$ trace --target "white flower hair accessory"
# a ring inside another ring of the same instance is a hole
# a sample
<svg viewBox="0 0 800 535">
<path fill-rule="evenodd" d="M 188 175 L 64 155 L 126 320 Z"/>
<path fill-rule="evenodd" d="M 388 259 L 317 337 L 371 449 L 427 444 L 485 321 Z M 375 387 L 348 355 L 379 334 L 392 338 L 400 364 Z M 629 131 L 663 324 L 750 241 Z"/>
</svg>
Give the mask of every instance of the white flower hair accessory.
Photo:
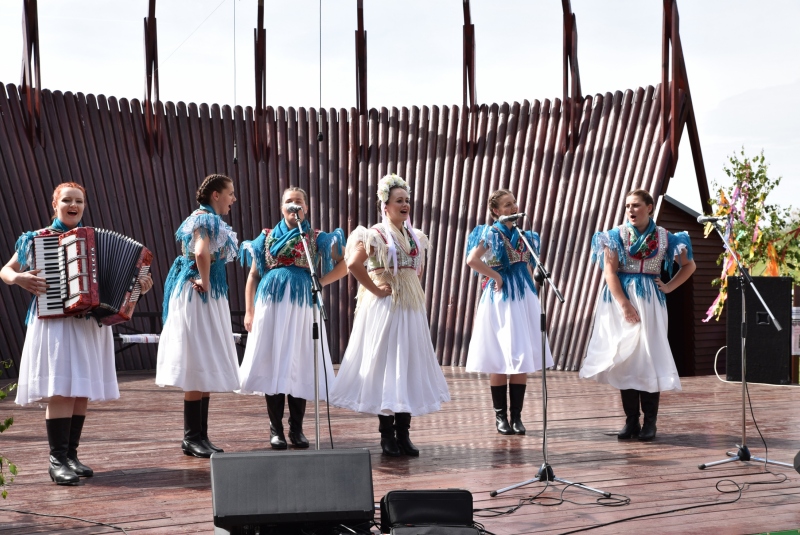
<svg viewBox="0 0 800 535">
<path fill-rule="evenodd" d="M 406 181 L 401 177 L 393 173 L 382 177 L 378 183 L 378 198 L 384 204 L 388 202 L 391 189 L 395 187 L 400 187 L 406 190 L 409 195 L 411 194 L 411 190 Z"/>
</svg>

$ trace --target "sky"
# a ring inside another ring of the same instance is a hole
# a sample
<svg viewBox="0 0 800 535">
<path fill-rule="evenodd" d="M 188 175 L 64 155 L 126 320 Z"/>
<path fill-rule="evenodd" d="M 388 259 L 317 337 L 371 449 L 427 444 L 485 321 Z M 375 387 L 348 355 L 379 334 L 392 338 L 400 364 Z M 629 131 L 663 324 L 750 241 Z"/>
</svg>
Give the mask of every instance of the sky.
<svg viewBox="0 0 800 535">
<path fill-rule="evenodd" d="M 795 26 L 800 17 L 798 0 L 687 0 L 679 2 L 681 38 L 709 184 L 728 185 L 723 169 L 729 156 L 742 150 L 753 156 L 764 150 L 772 177 L 783 177 L 769 202 L 800 207 L 800 35 Z M 461 104 L 463 3 L 459 0 L 364 0 L 364 14 L 368 45 L 368 106 L 388 107 Z M 253 31 L 257 24 L 257 0 L 160 0 L 157 5 L 160 89 L 161 101 L 253 105 L 255 100 Z M 40 56 L 43 88 L 142 99 L 144 90 L 143 21 L 148 9 L 148 0 L 39 0 Z M 267 32 L 267 103 L 276 106 L 349 108 L 356 105 L 355 58 L 356 0 L 265 0 L 265 25 Z M 561 97 L 562 12 L 559 0 L 471 0 L 471 14 L 476 33 L 477 97 L 484 104 Z M 583 93 L 592 94 L 656 85 L 660 81 L 662 0 L 571 0 L 578 27 L 578 57 Z M 19 83 L 22 52 L 22 0 L 0 0 L 0 83 Z M 684 133 L 677 170 L 667 193 L 697 211 L 701 207 L 688 140 Z"/>
</svg>

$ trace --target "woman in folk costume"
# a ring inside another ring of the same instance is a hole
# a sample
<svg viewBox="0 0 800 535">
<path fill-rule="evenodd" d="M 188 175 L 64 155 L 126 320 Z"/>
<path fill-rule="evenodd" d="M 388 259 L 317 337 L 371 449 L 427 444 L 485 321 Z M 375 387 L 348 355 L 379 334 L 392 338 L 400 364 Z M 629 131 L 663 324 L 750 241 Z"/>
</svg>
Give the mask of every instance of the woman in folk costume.
<svg viewBox="0 0 800 535">
<path fill-rule="evenodd" d="M 158 349 L 156 383 L 160 386 L 175 386 L 184 390 L 184 437 L 181 448 L 186 455 L 205 458 L 223 450 L 210 442 L 207 435 L 210 392 L 230 392 L 238 389 L 238 358 L 233 340 L 229 305 L 226 263 L 235 259 L 238 251 L 237 235 L 221 216 L 227 215 L 236 199 L 232 180 L 224 175 L 212 174 L 205 179 L 197 191 L 196 199 L 200 206 L 176 230 L 176 240 L 181 243 L 182 254 L 176 258 L 169 272 L 164 289 L 163 326 Z"/>
<path fill-rule="evenodd" d="M 526 430 L 521 420 L 521 416 L 526 388 L 527 374 L 540 370 L 542 365 L 542 349 L 540 324 L 541 308 L 532 277 L 535 261 L 510 220 L 504 223 L 499 221 L 499 217 L 517 214 L 518 208 L 514 195 L 508 190 L 502 189 L 491 193 L 488 202 L 490 214 L 495 221 L 493 225 L 480 225 L 473 230 L 468 239 L 467 264 L 482 276 L 482 292 L 475 318 L 467 359 L 466 371 L 489 373 L 497 431 L 502 435 L 525 434 Z M 537 232 L 525 231 L 526 238 L 537 254 L 540 241 Z M 554 365 L 549 347 L 545 346 L 547 367 Z M 510 399 L 510 424 L 507 415 L 507 392 Z"/>
<path fill-rule="evenodd" d="M 380 179 L 378 186 L 378 194 L 383 221 L 369 229 L 358 226 L 349 237 L 345 256 L 348 268 L 360 283 L 352 333 L 330 396 L 331 404 L 359 412 L 378 415 L 382 452 L 390 456 L 419 456 L 419 451 L 409 439 L 411 415 L 421 415 L 439 410 L 441 403 L 450 400 L 448 388 L 433 348 L 425 308 L 425 297 L 420 281 L 429 244 L 426 236 L 409 224 L 410 190 L 404 179 L 392 174 Z"/>
<path fill-rule="evenodd" d="M 77 485 L 80 477 L 91 477 L 94 471 L 78 459 L 77 452 L 87 411 L 88 400 L 101 401 L 119 399 L 119 393 L 115 368 L 115 359 L 112 329 L 88 318 L 73 316 L 43 319 L 38 318 L 37 303 L 34 297 L 26 319 L 27 330 L 20 363 L 16 403 L 23 406 L 38 401 L 47 402 L 46 427 L 50 451 L 49 476 L 58 485 Z M 49 285 L 41 275 L 42 268 L 31 269 L 34 259 L 34 238 L 38 236 L 56 236 L 80 226 L 85 205 L 86 191 L 77 183 L 62 183 L 55 188 L 52 199 L 54 218 L 50 226 L 40 230 L 24 233 L 17 241 L 13 257 L 0 271 L 0 278 L 9 285 L 18 285 L 35 296 L 44 295 Z M 139 279 L 143 294 L 152 287 L 152 278 L 148 275 Z"/>
<path fill-rule="evenodd" d="M 345 239 L 343 231 L 338 228 L 332 232 L 312 231 L 307 218 L 307 195 L 300 187 L 289 187 L 283 193 L 281 210 L 284 217 L 273 229 L 266 228 L 255 240 L 242 243 L 241 258 L 251 264 L 246 287 L 246 304 L 245 327 L 250 332 L 242 364 L 239 373 L 241 393 L 255 393 L 265 395 L 270 425 L 270 446 L 275 449 L 287 449 L 283 425 L 284 408 L 287 400 L 289 407 L 289 440 L 296 448 L 308 448 L 309 444 L 302 429 L 307 400 L 315 397 L 314 372 L 313 306 L 311 288 L 312 280 L 300 229 L 306 234 L 312 260 L 321 276 L 320 285 L 325 286 L 344 277 L 347 272 L 345 263 L 341 261 Z M 319 375 L 320 399 L 326 399 L 326 376 L 332 383 L 334 376 L 324 323 L 320 321 L 322 346 L 318 350 L 322 363 Z"/>
<path fill-rule="evenodd" d="M 610 230 L 596 233 L 592 240 L 592 261 L 599 264 L 604 273 L 605 285 L 599 296 L 592 335 L 579 376 L 620 388 L 626 424 L 618 434 L 619 439 L 637 438 L 644 441 L 655 439 L 660 391 L 681 391 L 680 381 L 667 338 L 668 319 L 665 296 L 689 278 L 695 270 L 690 239 L 687 232 L 671 233 L 655 224 L 651 217 L 654 203 L 648 191 L 637 189 L 626 195 L 626 223 Z M 659 279 L 662 268 L 672 275 L 674 261 L 679 261 L 680 269 L 667 284 Z M 639 404 L 644 414 L 643 426 L 639 422 Z"/>
</svg>

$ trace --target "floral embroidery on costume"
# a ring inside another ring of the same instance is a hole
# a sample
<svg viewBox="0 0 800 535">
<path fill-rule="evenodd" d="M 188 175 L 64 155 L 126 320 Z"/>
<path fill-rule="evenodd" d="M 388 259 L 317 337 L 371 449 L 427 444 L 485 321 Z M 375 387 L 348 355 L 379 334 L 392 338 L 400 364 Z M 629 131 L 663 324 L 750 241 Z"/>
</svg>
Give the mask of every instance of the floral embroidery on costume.
<svg viewBox="0 0 800 535">
<path fill-rule="evenodd" d="M 243 242 L 240 251 L 240 260 L 243 265 L 250 266 L 254 261 L 261 279 L 256 294 L 256 300 L 282 301 L 288 283 L 290 290 L 290 298 L 292 303 L 311 306 L 311 281 L 307 258 L 300 233 L 297 228 L 290 229 L 283 220 L 273 229 L 266 228 L 255 240 Z M 318 230 L 311 231 L 310 224 L 306 221 L 302 221 L 303 229 L 307 236 L 311 257 L 315 259 L 320 270 L 320 277 L 334 269 L 333 254 L 341 258 L 345 241 L 343 230 L 339 228 L 329 233 Z"/>
</svg>

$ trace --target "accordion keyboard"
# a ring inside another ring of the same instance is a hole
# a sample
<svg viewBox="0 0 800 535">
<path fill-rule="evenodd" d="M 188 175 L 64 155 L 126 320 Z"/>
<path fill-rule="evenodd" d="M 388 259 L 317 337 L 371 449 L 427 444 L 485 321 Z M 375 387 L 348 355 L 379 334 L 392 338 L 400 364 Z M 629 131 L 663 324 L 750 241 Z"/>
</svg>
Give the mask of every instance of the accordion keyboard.
<svg viewBox="0 0 800 535">
<path fill-rule="evenodd" d="M 64 272 L 62 267 L 64 263 L 63 254 L 63 248 L 59 246 L 59 235 L 36 237 L 37 245 L 34 249 L 34 267 L 41 270 L 39 276 L 45 279 L 48 286 L 45 294 L 38 296 L 37 304 L 39 317 L 52 316 L 60 316 L 64 315 L 63 300 L 66 292 L 66 288 Z"/>
</svg>

